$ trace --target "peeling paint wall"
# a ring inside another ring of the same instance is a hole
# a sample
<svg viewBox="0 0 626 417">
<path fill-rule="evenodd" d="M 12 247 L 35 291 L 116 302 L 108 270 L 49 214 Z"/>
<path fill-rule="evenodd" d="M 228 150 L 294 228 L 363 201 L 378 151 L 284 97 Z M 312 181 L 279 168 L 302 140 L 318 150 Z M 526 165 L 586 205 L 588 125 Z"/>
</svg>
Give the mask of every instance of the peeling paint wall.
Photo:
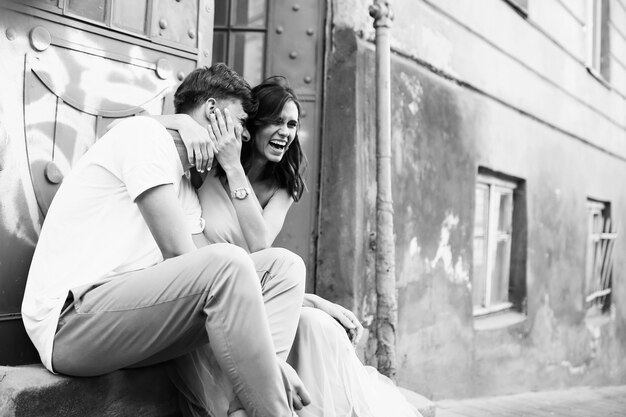
<svg viewBox="0 0 626 417">
<path fill-rule="evenodd" d="M 392 30 L 392 161 L 397 283 L 399 308 L 398 343 L 398 382 L 434 399 L 456 398 L 562 388 L 568 386 L 626 383 L 626 316 L 625 237 L 626 186 L 626 87 L 617 75 L 615 89 L 608 90 L 588 73 L 582 61 L 584 37 L 569 18 L 585 19 L 578 2 L 567 2 L 555 9 L 531 4 L 527 19 L 522 18 L 504 1 L 486 0 L 479 5 L 459 1 L 397 0 L 392 4 L 397 15 Z M 375 309 L 374 272 L 371 236 L 375 229 L 375 87 L 373 29 L 366 12 L 367 0 L 331 3 L 330 44 L 327 53 L 325 111 L 323 131 L 317 292 L 357 309 L 367 324 Z M 524 315 L 516 322 L 480 326 L 472 313 L 472 269 L 475 185 L 479 166 L 525 180 L 523 213 L 526 238 Z M 605 315 L 588 308 L 584 302 L 585 257 L 587 240 L 587 197 L 610 201 L 620 236 L 615 247 L 612 310 Z M 373 362 L 372 346 L 365 346 L 364 357 Z M 619 18 L 626 21 L 626 10 L 618 9 Z"/>
</svg>

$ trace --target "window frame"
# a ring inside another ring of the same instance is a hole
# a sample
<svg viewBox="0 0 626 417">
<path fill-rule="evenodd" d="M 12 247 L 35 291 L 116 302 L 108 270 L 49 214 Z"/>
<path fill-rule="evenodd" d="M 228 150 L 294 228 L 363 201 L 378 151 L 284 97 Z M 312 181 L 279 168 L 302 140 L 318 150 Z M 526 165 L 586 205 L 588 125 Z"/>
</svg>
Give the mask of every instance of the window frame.
<svg viewBox="0 0 626 417">
<path fill-rule="evenodd" d="M 263 46 L 261 67 L 260 82 L 265 78 L 267 70 L 267 60 L 269 20 L 271 3 L 271 0 L 265 0 L 265 21 L 263 26 L 247 26 L 239 24 L 231 24 L 234 20 L 234 9 L 233 4 L 235 0 L 226 0 L 228 6 L 227 17 L 228 21 L 226 25 L 221 25 L 214 22 L 213 33 L 213 43 L 217 38 L 216 34 L 225 34 L 226 38 L 226 64 L 235 69 L 235 48 L 230 46 L 234 43 L 234 39 L 237 34 L 256 33 L 264 34 L 264 39 Z M 215 51 L 215 42 L 213 45 L 213 51 Z M 211 59 L 215 62 L 215 59 Z M 247 79 L 248 77 L 243 77 Z"/>
<path fill-rule="evenodd" d="M 586 61 L 587 67 L 598 72 L 599 74 L 601 57 L 601 31 L 602 13 L 601 0 L 588 0 L 587 5 L 587 63 Z"/>
<path fill-rule="evenodd" d="M 529 0 L 503 0 L 508 4 L 520 15 L 525 18 L 529 17 L 528 16 L 528 4 Z"/>
<path fill-rule="evenodd" d="M 507 301 L 492 303 L 492 294 L 496 272 L 495 268 L 497 255 L 497 247 L 500 242 L 506 242 L 506 261 L 503 269 L 506 270 L 506 275 L 499 280 L 502 287 L 510 288 L 511 282 L 511 268 L 513 237 L 513 227 L 515 207 L 515 193 L 518 187 L 518 182 L 493 175 L 484 173 L 478 173 L 475 189 L 484 188 L 488 191 L 487 204 L 487 212 L 486 233 L 477 237 L 475 225 L 473 234 L 474 240 L 478 237 L 485 238 L 484 249 L 486 253 L 485 271 L 484 278 L 484 293 L 480 295 L 484 298 L 484 306 L 474 305 L 474 292 L 472 292 L 473 316 L 478 317 L 505 311 L 510 309 L 515 305 L 507 294 Z M 500 198 L 504 195 L 510 196 L 510 202 L 511 206 L 510 217 L 507 222 L 510 229 L 507 233 L 502 233 L 498 226 L 500 207 Z M 473 273 L 473 284 L 477 278 L 475 267 Z M 475 291 L 475 284 L 472 289 Z"/>
<path fill-rule="evenodd" d="M 609 89 L 610 87 L 610 47 L 609 18 L 610 10 L 608 1 L 604 0 L 588 0 L 586 14 L 586 23 L 585 27 L 586 33 L 586 51 L 585 64 L 589 73 Z"/>
</svg>

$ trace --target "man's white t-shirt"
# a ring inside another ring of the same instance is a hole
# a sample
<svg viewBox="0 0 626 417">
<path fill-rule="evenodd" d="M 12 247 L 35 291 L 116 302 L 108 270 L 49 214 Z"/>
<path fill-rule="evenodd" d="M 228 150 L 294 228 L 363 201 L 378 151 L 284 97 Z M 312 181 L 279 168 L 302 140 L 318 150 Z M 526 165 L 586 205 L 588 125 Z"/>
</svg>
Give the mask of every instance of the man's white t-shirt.
<svg viewBox="0 0 626 417">
<path fill-rule="evenodd" d="M 57 193 L 46 216 L 29 272 L 22 308 L 22 314 L 25 327 L 46 368 L 52 371 L 52 349 L 59 316 L 70 289 L 91 284 L 118 274 L 146 268 L 163 261 L 161 253 L 134 200 L 146 190 L 164 184 L 173 184 L 188 218 L 189 233 L 198 233 L 200 207 L 196 195 L 184 174 L 182 165 L 172 138 L 158 122 L 146 117 L 133 117 L 120 123 L 94 144 L 67 176 Z"/>
</svg>

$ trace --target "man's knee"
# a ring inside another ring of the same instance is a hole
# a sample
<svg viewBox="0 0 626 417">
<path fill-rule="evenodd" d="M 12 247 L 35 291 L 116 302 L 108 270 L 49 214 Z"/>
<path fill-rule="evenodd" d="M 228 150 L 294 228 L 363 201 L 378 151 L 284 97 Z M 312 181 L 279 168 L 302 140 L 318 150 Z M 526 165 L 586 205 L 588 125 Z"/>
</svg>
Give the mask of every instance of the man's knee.
<svg viewBox="0 0 626 417">
<path fill-rule="evenodd" d="M 285 262 L 289 271 L 286 278 L 287 279 L 291 280 L 293 285 L 300 287 L 304 290 L 306 278 L 306 268 L 305 263 L 302 258 L 298 255 L 286 249 L 282 248 L 274 248 L 271 250 L 275 250 L 280 258 Z"/>
<path fill-rule="evenodd" d="M 242 260 L 246 261 L 250 260 L 249 254 L 242 248 L 229 243 L 217 243 L 211 244 L 202 247 L 197 250 L 199 253 L 203 253 L 203 257 L 207 259 L 213 259 L 218 258 L 230 261 L 236 263 Z"/>
<path fill-rule="evenodd" d="M 202 248 L 198 249 L 196 259 L 200 259 L 199 272 L 208 279 L 216 278 L 228 284 L 245 286 L 252 285 L 257 282 L 254 264 L 248 253 L 243 249 L 235 245 L 223 243 L 219 243 L 206 246 Z"/>
<path fill-rule="evenodd" d="M 226 243 L 218 243 L 205 246 L 197 250 L 198 258 L 204 263 L 210 266 L 216 267 L 215 264 L 219 267 L 225 267 L 232 266 L 237 268 L 246 269 L 250 267 L 254 269 L 252 260 L 247 252 L 243 249 L 235 245 Z"/>
</svg>

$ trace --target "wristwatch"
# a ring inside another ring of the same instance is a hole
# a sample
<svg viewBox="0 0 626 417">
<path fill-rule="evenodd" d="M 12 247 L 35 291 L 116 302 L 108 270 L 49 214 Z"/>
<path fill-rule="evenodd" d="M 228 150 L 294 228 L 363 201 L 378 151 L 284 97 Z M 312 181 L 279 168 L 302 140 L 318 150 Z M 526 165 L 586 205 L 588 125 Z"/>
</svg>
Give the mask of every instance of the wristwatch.
<svg viewBox="0 0 626 417">
<path fill-rule="evenodd" d="M 241 200 L 245 199 L 250 193 L 251 193 L 249 188 L 247 187 L 240 187 L 234 190 L 233 190 L 231 194 L 232 198 L 235 198 Z"/>
</svg>

